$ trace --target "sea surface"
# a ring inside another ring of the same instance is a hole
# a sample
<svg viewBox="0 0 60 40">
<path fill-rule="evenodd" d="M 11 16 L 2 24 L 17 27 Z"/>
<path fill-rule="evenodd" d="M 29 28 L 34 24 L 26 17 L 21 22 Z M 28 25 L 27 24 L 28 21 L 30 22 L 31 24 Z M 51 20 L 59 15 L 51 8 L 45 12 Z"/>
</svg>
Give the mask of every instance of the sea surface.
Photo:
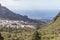
<svg viewBox="0 0 60 40">
<path fill-rule="evenodd" d="M 19 14 L 28 16 L 29 18 L 36 19 L 52 19 L 60 12 L 57 10 L 21 10 L 17 11 L 14 11 Z"/>
</svg>

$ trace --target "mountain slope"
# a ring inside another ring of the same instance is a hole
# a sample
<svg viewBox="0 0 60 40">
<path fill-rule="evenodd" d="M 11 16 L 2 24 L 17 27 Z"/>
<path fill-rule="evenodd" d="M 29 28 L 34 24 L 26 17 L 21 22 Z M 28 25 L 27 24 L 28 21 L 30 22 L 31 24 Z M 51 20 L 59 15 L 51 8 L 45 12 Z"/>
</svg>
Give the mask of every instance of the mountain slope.
<svg viewBox="0 0 60 40">
<path fill-rule="evenodd" d="M 28 19 L 28 17 L 17 14 L 14 13 L 5 7 L 1 6 L 0 7 L 0 18 L 2 18 L 14 20 L 21 20 L 26 19 L 24 20 Z"/>
<path fill-rule="evenodd" d="M 52 22 L 49 24 L 46 25 L 48 26 L 41 29 L 41 33 L 43 36 L 43 38 L 41 39 L 45 40 L 60 40 L 60 11 L 59 14 L 54 18 L 53 22 Z M 44 38 L 45 38 L 46 39 L 44 39 Z"/>
<path fill-rule="evenodd" d="M 1 6 L 1 3 L 0 6 L 0 19 L 4 19 L 13 20 L 23 21 L 28 22 L 32 23 L 30 22 L 40 24 L 45 24 L 46 22 L 39 20 L 31 19 L 26 16 L 23 16 L 15 13 L 8 9 L 8 8 Z"/>
</svg>

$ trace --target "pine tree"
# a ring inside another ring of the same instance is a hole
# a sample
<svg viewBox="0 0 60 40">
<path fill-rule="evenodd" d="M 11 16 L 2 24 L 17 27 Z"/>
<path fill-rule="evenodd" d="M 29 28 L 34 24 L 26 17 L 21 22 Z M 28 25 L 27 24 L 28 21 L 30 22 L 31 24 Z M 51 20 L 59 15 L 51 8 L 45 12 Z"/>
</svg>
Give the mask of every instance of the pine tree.
<svg viewBox="0 0 60 40">
<path fill-rule="evenodd" d="M 0 40 L 4 40 L 4 39 L 1 34 L 0 32 Z"/>
<path fill-rule="evenodd" d="M 41 40 L 41 36 L 39 35 L 42 35 L 37 32 L 39 31 L 35 31 L 33 35 L 32 40 Z"/>
</svg>

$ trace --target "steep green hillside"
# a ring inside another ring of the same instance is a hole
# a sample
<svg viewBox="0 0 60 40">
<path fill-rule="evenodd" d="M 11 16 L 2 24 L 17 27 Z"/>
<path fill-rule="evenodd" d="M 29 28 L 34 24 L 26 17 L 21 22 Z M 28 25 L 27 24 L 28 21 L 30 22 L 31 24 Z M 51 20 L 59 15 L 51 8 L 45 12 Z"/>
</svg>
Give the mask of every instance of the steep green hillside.
<svg viewBox="0 0 60 40">
<path fill-rule="evenodd" d="M 54 18 L 53 22 L 47 25 L 47 27 L 42 28 L 41 31 L 42 36 L 42 40 L 60 40 L 60 11 L 59 14 Z"/>
</svg>

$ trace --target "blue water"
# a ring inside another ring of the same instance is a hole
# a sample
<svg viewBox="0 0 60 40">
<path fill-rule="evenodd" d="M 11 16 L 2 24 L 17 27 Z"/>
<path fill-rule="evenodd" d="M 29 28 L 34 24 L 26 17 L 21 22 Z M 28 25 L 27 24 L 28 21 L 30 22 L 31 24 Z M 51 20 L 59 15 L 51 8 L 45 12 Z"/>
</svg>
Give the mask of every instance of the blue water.
<svg viewBox="0 0 60 40">
<path fill-rule="evenodd" d="M 45 19 L 52 19 L 57 15 L 59 11 L 57 10 L 19 10 L 21 11 L 17 11 L 17 13 L 22 15 L 26 15 L 30 18 L 37 19 L 42 19 L 40 18 Z"/>
</svg>

